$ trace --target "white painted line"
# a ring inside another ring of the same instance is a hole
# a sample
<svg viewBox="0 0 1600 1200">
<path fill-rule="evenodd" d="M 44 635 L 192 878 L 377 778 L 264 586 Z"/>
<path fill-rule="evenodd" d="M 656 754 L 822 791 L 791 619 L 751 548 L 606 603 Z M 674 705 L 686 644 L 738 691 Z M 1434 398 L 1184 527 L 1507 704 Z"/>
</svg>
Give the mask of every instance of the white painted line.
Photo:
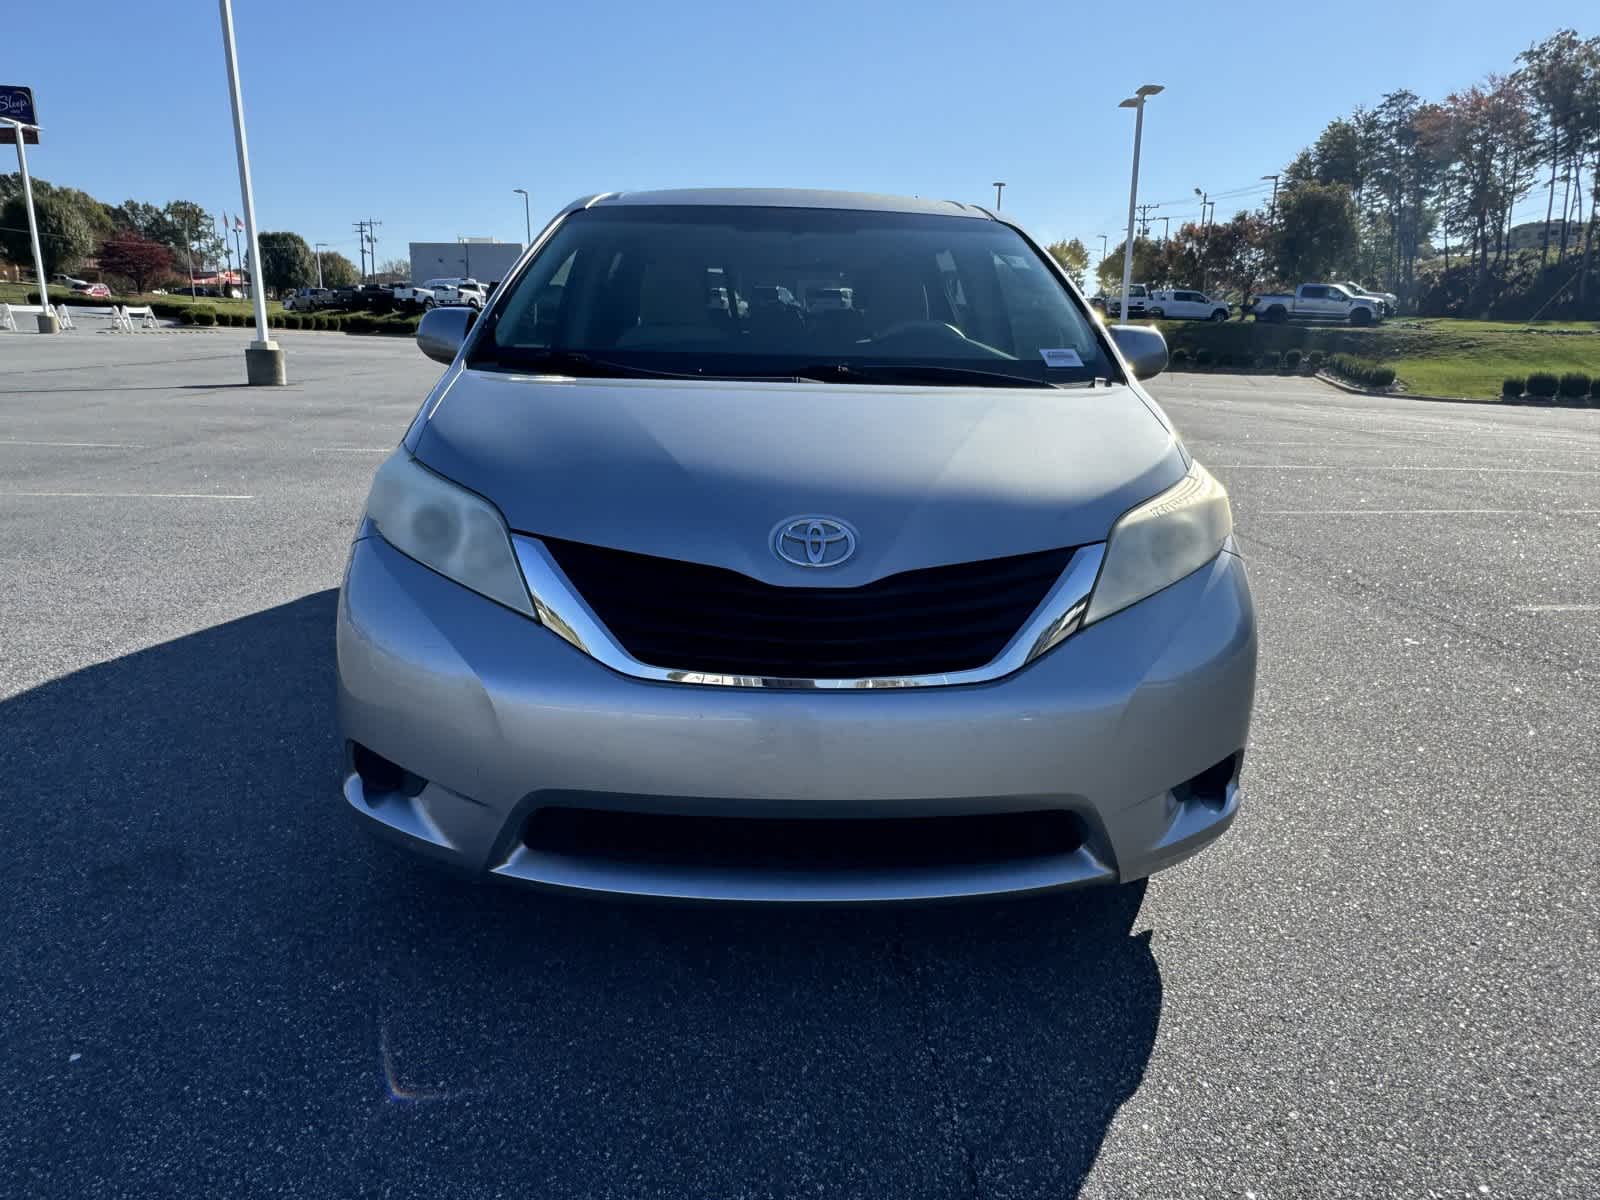
<svg viewBox="0 0 1600 1200">
<path fill-rule="evenodd" d="M 1471 509 L 1465 508 L 1443 509 L 1391 509 L 1357 508 L 1353 509 L 1282 510 L 1262 510 L 1252 515 L 1382 515 L 1386 516 L 1399 515 L 1547 515 L 1551 516 L 1600 515 L 1600 509 Z"/>
<path fill-rule="evenodd" d="M 242 494 L 181 493 L 80 492 L 58 491 L 0 491 L 0 499 L 11 497 L 40 498 L 97 498 L 120 499 L 193 499 L 231 501 L 247 501 L 255 499 L 254 495 Z"/>
<path fill-rule="evenodd" d="M 1521 613 L 1535 614 L 1546 613 L 1577 613 L 1600 612 L 1600 604 L 1550 604 L 1546 605 L 1534 605 L 1517 607 L 1514 611 Z"/>
<path fill-rule="evenodd" d="M 1210 464 L 1211 470 L 1267 469 L 1272 470 L 1337 471 L 1351 473 L 1376 472 L 1431 472 L 1521 474 L 1584 476 L 1600 474 L 1600 469 L 1530 468 L 1515 468 L 1484 466 L 1427 466 L 1405 465 L 1329 464 L 1279 464 L 1238 463 L 1234 464 Z"/>
<path fill-rule="evenodd" d="M 83 448 L 116 448 L 120 449 L 147 448 L 144 444 L 59 441 L 13 439 L 0 439 L 0 445 L 40 447 Z"/>
<path fill-rule="evenodd" d="M 389 454 L 397 447 L 336 447 L 313 447 L 311 453 L 347 453 L 370 454 Z"/>
</svg>

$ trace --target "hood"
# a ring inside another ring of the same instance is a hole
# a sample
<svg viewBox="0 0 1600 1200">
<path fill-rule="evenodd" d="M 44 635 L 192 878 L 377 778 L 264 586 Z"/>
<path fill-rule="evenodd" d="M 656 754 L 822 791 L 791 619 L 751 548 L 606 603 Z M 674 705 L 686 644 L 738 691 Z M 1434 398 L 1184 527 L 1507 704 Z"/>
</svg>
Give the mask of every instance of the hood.
<svg viewBox="0 0 1600 1200">
<path fill-rule="evenodd" d="M 1063 389 L 945 388 L 624 379 L 561 379 L 464 370 L 450 383 L 413 445 L 419 461 L 497 504 L 512 530 L 729 568 L 765 581 L 792 586 L 853 587 L 901 571 L 1101 541 L 1121 513 L 1179 480 L 1187 468 L 1175 437 L 1150 403 L 1126 386 Z M 785 564 L 769 546 L 778 523 L 803 514 L 848 521 L 860 537 L 853 559 L 824 571 Z"/>
</svg>

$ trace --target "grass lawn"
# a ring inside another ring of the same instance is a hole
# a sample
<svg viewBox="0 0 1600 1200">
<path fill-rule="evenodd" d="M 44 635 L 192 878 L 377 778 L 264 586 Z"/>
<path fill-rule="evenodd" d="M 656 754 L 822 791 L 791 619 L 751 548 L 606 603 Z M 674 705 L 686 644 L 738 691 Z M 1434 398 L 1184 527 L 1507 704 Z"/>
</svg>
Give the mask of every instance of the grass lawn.
<svg viewBox="0 0 1600 1200">
<path fill-rule="evenodd" d="M 204 305 L 220 312 L 225 310 L 246 313 L 254 312 L 250 302 L 242 300 L 227 300 L 205 296 L 191 297 L 187 294 L 170 293 L 166 295 L 117 296 L 88 300 L 91 305 L 125 304 L 139 306 L 153 302 L 177 306 Z M 32 283 L 0 282 L 0 303 L 27 304 L 26 294 L 35 287 Z M 50 289 L 50 297 L 53 303 L 59 303 L 68 293 L 67 289 L 53 285 Z M 282 311 L 281 303 L 272 299 L 266 304 L 269 314 Z"/>
<path fill-rule="evenodd" d="M 1543 371 L 1559 375 L 1570 371 L 1600 376 L 1600 323 L 1542 323 L 1535 325 L 1471 320 L 1399 318 L 1376 327 L 1359 329 L 1346 326 L 1270 325 L 1233 321 L 1220 326 L 1202 322 L 1159 322 L 1171 346 L 1195 353 L 1204 347 L 1216 358 L 1226 351 L 1234 358 L 1296 348 L 1307 354 L 1314 349 L 1356 357 L 1393 367 L 1404 389 L 1423 394 L 1491 400 L 1499 396 L 1503 378 Z"/>
</svg>

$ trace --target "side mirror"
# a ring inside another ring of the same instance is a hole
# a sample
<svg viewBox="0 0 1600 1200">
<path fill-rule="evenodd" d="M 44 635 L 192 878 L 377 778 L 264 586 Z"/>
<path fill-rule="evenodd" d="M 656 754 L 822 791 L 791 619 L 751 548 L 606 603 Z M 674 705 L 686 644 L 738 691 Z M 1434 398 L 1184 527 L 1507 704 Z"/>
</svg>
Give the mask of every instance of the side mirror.
<svg viewBox="0 0 1600 1200">
<path fill-rule="evenodd" d="M 424 354 L 437 361 L 448 364 L 453 362 L 476 316 L 475 310 L 466 306 L 447 306 L 432 309 L 423 316 L 417 331 L 417 343 Z"/>
<path fill-rule="evenodd" d="M 1114 325 L 1109 330 L 1113 339 L 1137 379 L 1142 380 L 1152 378 L 1166 369 L 1169 360 L 1166 342 L 1160 331 L 1152 327 L 1125 325 Z"/>
</svg>

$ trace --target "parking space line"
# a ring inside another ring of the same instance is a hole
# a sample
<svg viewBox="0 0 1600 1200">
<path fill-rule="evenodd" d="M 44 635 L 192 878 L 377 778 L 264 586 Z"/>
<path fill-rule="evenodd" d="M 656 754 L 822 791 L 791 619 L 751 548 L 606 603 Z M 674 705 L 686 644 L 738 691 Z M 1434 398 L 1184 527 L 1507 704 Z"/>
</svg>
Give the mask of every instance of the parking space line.
<svg viewBox="0 0 1600 1200">
<path fill-rule="evenodd" d="M 30 498 L 93 498 L 116 499 L 186 499 L 232 501 L 249 501 L 255 499 L 254 495 L 244 494 L 180 493 L 108 492 L 39 491 L 0 491 L 0 499 L 11 497 Z"/>
<path fill-rule="evenodd" d="M 1522 508 L 1518 509 L 1456 508 L 1420 508 L 1398 509 L 1355 508 L 1351 509 L 1280 510 L 1261 510 L 1252 514 L 1264 516 L 1293 515 L 1477 515 L 1526 515 L 1581 516 L 1600 515 L 1600 509 L 1587 508 L 1575 509 Z"/>
<path fill-rule="evenodd" d="M 111 443 L 64 441 L 9 439 L 0 439 L 0 446 L 48 447 L 69 448 L 93 448 L 140 449 L 147 448 L 144 444 L 132 443 Z"/>
<path fill-rule="evenodd" d="M 1556 613 L 1577 613 L 1600 612 L 1600 604 L 1548 604 L 1540 605 L 1519 606 L 1513 611 L 1529 614 Z"/>
<path fill-rule="evenodd" d="M 1376 472 L 1439 472 L 1583 476 L 1600 474 L 1600 469 L 1544 468 L 1521 468 L 1486 466 L 1444 466 L 1341 464 L 1284 464 L 1237 463 L 1233 464 L 1211 464 L 1212 471 L 1253 469 L 1298 471 L 1337 471 L 1351 473 Z"/>
<path fill-rule="evenodd" d="M 387 454 L 392 452 L 396 447 L 347 447 L 336 446 L 332 447 L 313 447 L 311 453 L 347 453 L 370 454 Z"/>
</svg>

